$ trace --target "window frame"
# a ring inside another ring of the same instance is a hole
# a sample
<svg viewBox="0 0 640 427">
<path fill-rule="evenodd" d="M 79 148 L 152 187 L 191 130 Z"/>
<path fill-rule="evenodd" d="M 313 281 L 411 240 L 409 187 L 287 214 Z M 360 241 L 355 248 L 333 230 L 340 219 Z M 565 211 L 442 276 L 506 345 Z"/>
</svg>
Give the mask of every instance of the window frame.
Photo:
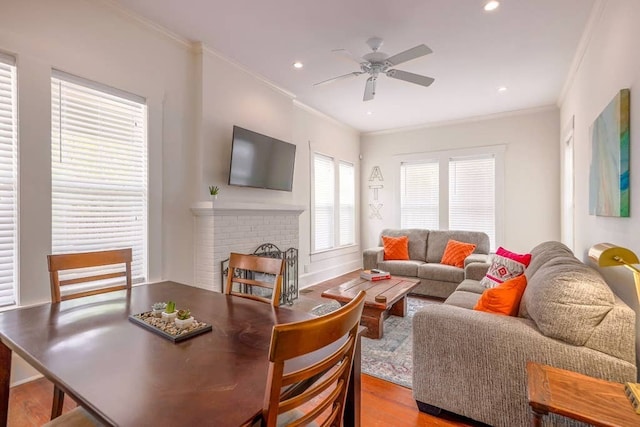
<svg viewBox="0 0 640 427">
<path fill-rule="evenodd" d="M 439 230 L 449 230 L 449 160 L 453 158 L 493 155 L 495 159 L 495 242 L 491 241 L 491 249 L 494 250 L 504 243 L 504 231 L 505 181 L 504 176 L 506 144 L 495 145 L 461 149 L 399 154 L 394 156 L 393 160 L 395 164 L 394 168 L 396 175 L 394 197 L 394 218 L 396 218 L 396 224 L 400 225 L 401 211 L 401 202 L 400 198 L 401 184 L 401 163 L 418 163 L 422 161 L 439 161 L 439 180 L 440 184 L 439 201 Z"/>
<path fill-rule="evenodd" d="M 9 83 L 11 86 L 11 118 L 12 124 L 10 140 L 11 140 L 12 158 L 10 159 L 12 176 L 12 192 L 13 204 L 12 208 L 13 216 L 12 254 L 11 281 L 11 294 L 6 298 L 8 302 L 0 304 L 0 312 L 20 305 L 20 293 L 19 289 L 20 267 L 19 259 L 20 253 L 19 247 L 20 229 L 20 221 L 18 209 L 19 203 L 19 186 L 20 182 L 19 177 L 19 137 L 18 114 L 18 76 L 17 57 L 0 51 L 0 63 L 9 67 L 9 70 L 11 75 Z"/>
<path fill-rule="evenodd" d="M 89 96 L 100 96 L 90 94 L 91 90 L 103 93 L 104 98 L 96 99 L 109 103 L 109 97 L 116 97 L 122 99 L 122 105 L 129 103 L 134 103 L 141 107 L 139 113 L 144 127 L 139 134 L 143 159 L 143 163 L 140 169 L 144 176 L 141 182 L 142 194 L 141 202 L 143 206 L 141 210 L 144 222 L 142 226 L 140 235 L 141 249 L 137 252 L 134 246 L 134 263 L 136 255 L 141 258 L 138 277 L 134 277 L 134 284 L 144 283 L 150 281 L 150 239 L 151 235 L 150 231 L 152 219 L 151 210 L 151 172 L 150 167 L 151 159 L 149 141 L 149 134 L 151 126 L 149 115 L 149 102 L 147 98 L 106 85 L 102 83 L 76 76 L 52 68 L 50 79 L 51 85 L 55 84 L 54 79 L 81 87 L 77 91 L 86 90 Z M 54 133 L 54 105 L 55 99 L 53 91 L 51 95 L 52 121 L 51 127 L 52 133 L 50 146 L 52 175 L 51 180 L 52 202 L 51 207 L 52 211 L 51 222 L 52 253 L 62 253 L 87 251 L 117 249 L 122 245 L 108 245 L 99 249 L 89 248 L 85 249 L 81 247 L 77 249 L 57 251 L 54 246 L 54 224 L 55 220 L 53 211 L 54 171 L 53 156 L 55 143 L 60 143 L 61 138 Z M 113 149 L 111 141 L 106 147 Z M 63 94 L 58 94 L 61 100 Z M 100 134 L 95 138 L 101 138 Z M 80 130 L 86 132 L 86 129 Z"/>
<path fill-rule="evenodd" d="M 311 151 L 310 160 L 311 179 L 310 182 L 310 204 L 311 208 L 310 221 L 311 230 L 310 243 L 310 255 L 315 255 L 342 249 L 352 247 L 357 245 L 357 227 L 359 210 L 357 204 L 358 197 L 357 178 L 357 168 L 355 163 L 350 161 L 341 159 L 336 156 L 328 155 L 319 151 Z M 316 193 L 315 186 L 316 178 L 315 161 L 317 155 L 332 160 L 334 179 L 332 228 L 333 230 L 332 241 L 332 245 L 326 248 L 316 249 Z M 341 205 L 340 196 L 340 164 L 349 165 L 353 168 L 353 220 L 352 224 L 353 228 L 353 242 L 350 243 L 340 244 L 340 209 Z"/>
</svg>

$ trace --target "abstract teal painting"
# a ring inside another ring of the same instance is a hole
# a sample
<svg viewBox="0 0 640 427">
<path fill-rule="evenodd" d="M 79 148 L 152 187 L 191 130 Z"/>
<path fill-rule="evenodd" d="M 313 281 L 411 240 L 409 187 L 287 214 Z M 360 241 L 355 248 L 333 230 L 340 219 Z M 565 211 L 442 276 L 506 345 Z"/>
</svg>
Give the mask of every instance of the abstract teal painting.
<svg viewBox="0 0 640 427">
<path fill-rule="evenodd" d="M 592 150 L 590 173 L 589 204 L 589 213 L 601 216 L 629 217 L 630 196 L 629 192 L 630 120 L 630 89 L 622 89 L 595 120 L 590 129 Z"/>
</svg>

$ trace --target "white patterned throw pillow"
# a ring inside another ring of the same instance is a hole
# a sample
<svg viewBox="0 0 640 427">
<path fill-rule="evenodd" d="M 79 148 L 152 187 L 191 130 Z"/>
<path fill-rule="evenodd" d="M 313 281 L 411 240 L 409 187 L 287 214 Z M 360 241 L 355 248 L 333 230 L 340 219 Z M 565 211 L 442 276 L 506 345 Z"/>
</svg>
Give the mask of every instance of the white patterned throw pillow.
<svg viewBox="0 0 640 427">
<path fill-rule="evenodd" d="M 506 281 L 516 277 L 522 275 L 530 262 L 531 254 L 522 255 L 511 252 L 500 247 L 493 256 L 491 265 L 487 272 L 485 277 L 481 280 L 480 284 L 487 288 L 492 288 L 497 286 Z"/>
</svg>

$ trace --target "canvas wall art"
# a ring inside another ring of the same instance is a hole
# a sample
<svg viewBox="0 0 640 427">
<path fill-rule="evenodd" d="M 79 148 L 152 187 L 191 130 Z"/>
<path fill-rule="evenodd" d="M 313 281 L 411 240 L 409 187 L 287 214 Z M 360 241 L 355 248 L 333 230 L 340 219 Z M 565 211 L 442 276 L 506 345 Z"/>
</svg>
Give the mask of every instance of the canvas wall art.
<svg viewBox="0 0 640 427">
<path fill-rule="evenodd" d="M 590 172 L 589 203 L 589 213 L 600 216 L 629 217 L 630 197 L 629 193 L 630 119 L 630 89 L 622 89 L 595 120 L 590 129 L 592 152 Z"/>
</svg>

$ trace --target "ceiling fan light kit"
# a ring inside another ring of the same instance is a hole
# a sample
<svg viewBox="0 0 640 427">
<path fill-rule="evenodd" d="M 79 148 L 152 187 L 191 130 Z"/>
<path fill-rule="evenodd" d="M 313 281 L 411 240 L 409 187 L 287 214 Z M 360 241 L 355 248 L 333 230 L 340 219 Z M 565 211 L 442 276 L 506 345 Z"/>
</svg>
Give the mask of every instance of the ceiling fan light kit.
<svg viewBox="0 0 640 427">
<path fill-rule="evenodd" d="M 345 49 L 339 49 L 332 51 L 335 53 L 359 64 L 360 70 L 339 76 L 313 84 L 316 86 L 340 80 L 358 76 L 362 74 L 369 74 L 369 78 L 366 80 L 363 101 L 368 101 L 374 99 L 376 91 L 376 82 L 379 75 L 383 74 L 388 77 L 427 87 L 434 82 L 433 78 L 391 68 L 398 65 L 432 53 L 432 50 L 424 44 L 419 45 L 399 53 L 390 57 L 385 53 L 378 50 L 384 44 L 382 39 L 378 37 L 372 37 L 366 42 L 372 51 L 361 58 L 355 56 Z"/>
</svg>

